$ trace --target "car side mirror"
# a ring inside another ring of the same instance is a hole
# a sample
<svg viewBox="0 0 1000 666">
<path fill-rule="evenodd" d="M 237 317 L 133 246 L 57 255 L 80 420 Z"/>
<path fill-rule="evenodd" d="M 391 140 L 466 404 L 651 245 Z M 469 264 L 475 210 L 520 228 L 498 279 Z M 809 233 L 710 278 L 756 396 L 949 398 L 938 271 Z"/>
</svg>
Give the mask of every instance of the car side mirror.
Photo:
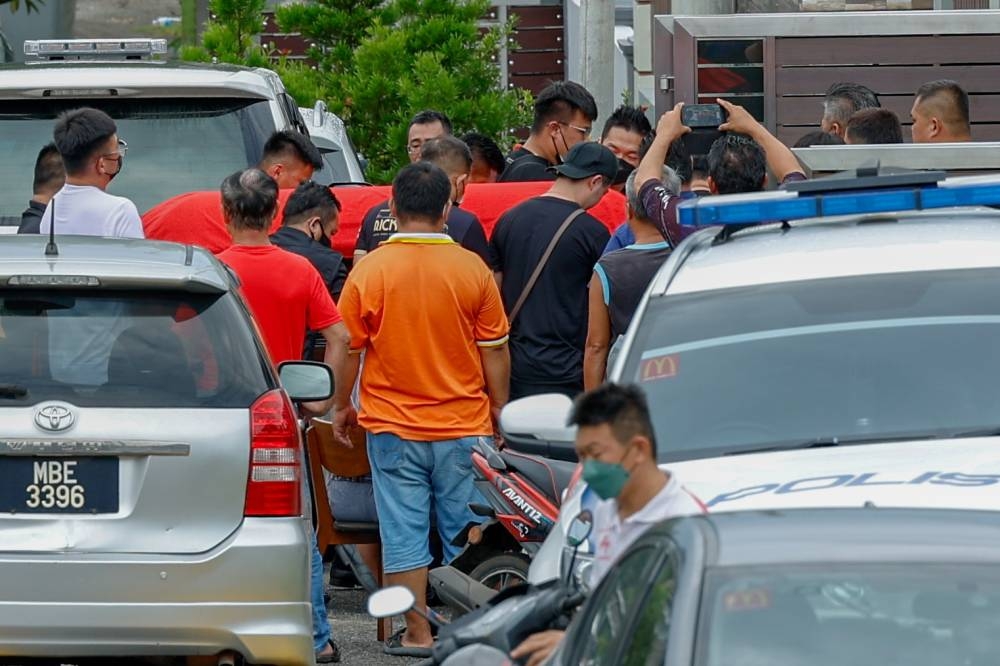
<svg viewBox="0 0 1000 666">
<path fill-rule="evenodd" d="M 553 393 L 526 397 L 508 403 L 501 412 L 500 426 L 505 433 L 530 435 L 542 440 L 565 442 L 575 442 L 576 428 L 567 424 L 572 408 L 572 401 L 566 395 Z"/>
<path fill-rule="evenodd" d="M 403 586 L 391 586 L 377 591 L 369 596 L 367 604 L 368 614 L 376 618 L 382 618 L 391 617 L 402 614 L 412 609 L 416 600 L 414 594 L 407 588 Z"/>
<path fill-rule="evenodd" d="M 566 539 L 566 545 L 572 548 L 576 548 L 585 542 L 590 535 L 593 525 L 593 517 L 591 511 L 584 510 L 575 516 L 568 527 Z"/>
<path fill-rule="evenodd" d="M 332 396 L 334 388 L 333 375 L 329 367 L 322 363 L 307 361 L 288 361 L 280 364 L 278 368 L 280 383 L 293 402 L 311 402 L 325 400 Z"/>
</svg>

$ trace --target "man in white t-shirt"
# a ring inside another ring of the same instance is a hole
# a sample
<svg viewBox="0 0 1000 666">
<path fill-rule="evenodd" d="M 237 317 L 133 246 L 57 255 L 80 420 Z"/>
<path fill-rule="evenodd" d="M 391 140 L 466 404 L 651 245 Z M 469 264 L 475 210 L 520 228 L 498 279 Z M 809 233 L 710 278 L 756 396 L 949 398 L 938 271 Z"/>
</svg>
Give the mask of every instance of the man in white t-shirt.
<svg viewBox="0 0 1000 666">
<path fill-rule="evenodd" d="M 80 108 L 61 114 L 54 127 L 54 143 L 62 156 L 66 174 L 65 184 L 48 205 L 41 221 L 41 233 L 48 234 L 54 215 L 56 234 L 63 235 L 67 234 L 130 238 L 144 238 L 143 228 L 136 206 L 126 198 L 106 193 L 107 186 L 122 169 L 127 145 L 118 137 L 116 123 L 105 112 L 91 108 Z"/>
<path fill-rule="evenodd" d="M 126 238 L 145 238 L 137 207 L 128 199 L 105 192 L 112 179 L 121 171 L 127 145 L 118 137 L 116 123 L 105 112 L 92 108 L 81 108 L 60 114 L 53 131 L 54 142 L 62 157 L 66 173 L 65 185 L 53 196 L 42 216 L 40 233 L 48 235 L 53 224 L 56 235 L 83 235 Z M 98 386 L 107 382 L 108 361 L 113 344 L 129 322 L 122 314 L 121 302 L 91 301 L 63 313 L 57 310 L 50 311 L 49 316 L 73 319 L 64 326 L 52 325 L 49 331 L 50 366 L 53 379 L 75 385 Z"/>
<path fill-rule="evenodd" d="M 656 442 L 645 396 L 638 387 L 605 384 L 577 398 L 569 423 L 578 425 L 576 450 L 583 467 L 583 479 L 602 500 L 594 509 L 592 541 L 595 545 L 595 558 L 591 570 L 591 588 L 595 588 L 624 551 L 649 528 L 661 521 L 680 516 L 703 513 L 707 510 L 700 500 L 681 485 L 674 475 L 657 466 Z M 552 630 L 533 634 L 512 652 L 511 657 L 527 660 L 529 666 L 543 663 L 558 646 L 565 632 Z"/>
</svg>

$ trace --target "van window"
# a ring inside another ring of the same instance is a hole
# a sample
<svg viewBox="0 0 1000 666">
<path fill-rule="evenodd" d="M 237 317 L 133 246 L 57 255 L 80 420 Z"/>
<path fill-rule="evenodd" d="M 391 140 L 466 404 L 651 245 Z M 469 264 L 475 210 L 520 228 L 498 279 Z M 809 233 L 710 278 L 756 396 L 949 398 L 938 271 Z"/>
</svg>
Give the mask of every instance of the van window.
<svg viewBox="0 0 1000 666">
<path fill-rule="evenodd" d="M 135 203 L 140 213 L 173 196 L 190 191 L 216 190 L 228 174 L 258 163 L 265 141 L 276 130 L 268 101 L 252 99 L 83 99 L 60 100 L 48 98 L 37 101 L 4 101 L 0 108 L 0 136 L 6 137 L 4 158 L 0 163 L 0 181 L 6 185 L 0 192 L 0 224 L 17 226 L 32 194 L 34 164 L 40 148 L 51 142 L 54 122 L 61 112 L 85 106 L 98 108 L 108 113 L 117 123 L 119 137 L 128 142 L 128 151 L 121 174 L 112 182 L 108 192 L 128 197 Z"/>
<path fill-rule="evenodd" d="M 245 316 L 232 295 L 161 294 L 145 292 L 98 292 L 35 290 L 0 290 L 0 406 L 29 406 L 45 400 L 60 400 L 86 407 L 136 407 L 234 408 L 249 406 L 258 396 L 274 386 Z"/>
</svg>

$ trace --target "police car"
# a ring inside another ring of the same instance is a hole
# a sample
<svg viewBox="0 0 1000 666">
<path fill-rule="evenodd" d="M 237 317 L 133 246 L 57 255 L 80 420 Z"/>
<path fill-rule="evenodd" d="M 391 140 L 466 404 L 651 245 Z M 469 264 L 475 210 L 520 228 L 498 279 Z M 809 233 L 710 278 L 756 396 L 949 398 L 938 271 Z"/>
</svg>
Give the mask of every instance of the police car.
<svg viewBox="0 0 1000 666">
<path fill-rule="evenodd" d="M 793 190 L 697 199 L 679 207 L 681 224 L 707 226 L 680 245 L 650 284 L 608 376 L 614 381 L 639 383 L 649 397 L 661 460 L 711 511 L 861 505 L 996 509 L 1000 486 L 1000 212 L 986 206 L 1000 205 L 1000 176 L 946 178 L 944 173 L 861 170 L 849 176 L 799 184 Z M 512 403 L 502 417 L 504 431 L 571 443 L 574 433 L 564 425 L 570 404 L 567 398 L 544 396 Z M 538 582 L 558 576 L 567 521 L 591 500 L 580 482 L 567 492 L 560 522 L 532 564 L 531 581 Z"/>
</svg>

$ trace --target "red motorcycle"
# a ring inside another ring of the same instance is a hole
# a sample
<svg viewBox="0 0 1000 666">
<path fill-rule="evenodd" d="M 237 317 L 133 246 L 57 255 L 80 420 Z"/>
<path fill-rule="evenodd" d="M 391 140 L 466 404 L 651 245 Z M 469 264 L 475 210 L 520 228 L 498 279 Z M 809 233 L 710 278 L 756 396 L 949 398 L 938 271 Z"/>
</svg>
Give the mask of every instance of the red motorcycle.
<svg viewBox="0 0 1000 666">
<path fill-rule="evenodd" d="M 481 439 L 474 449 L 472 457 L 476 485 L 487 503 L 469 505 L 473 512 L 487 520 L 480 524 L 470 524 L 455 540 L 455 544 L 465 544 L 465 550 L 449 565 L 495 591 L 526 582 L 530 561 L 557 520 L 564 490 L 572 483 L 578 467 L 575 463 L 519 453 L 508 448 L 494 446 L 487 440 Z"/>
</svg>

